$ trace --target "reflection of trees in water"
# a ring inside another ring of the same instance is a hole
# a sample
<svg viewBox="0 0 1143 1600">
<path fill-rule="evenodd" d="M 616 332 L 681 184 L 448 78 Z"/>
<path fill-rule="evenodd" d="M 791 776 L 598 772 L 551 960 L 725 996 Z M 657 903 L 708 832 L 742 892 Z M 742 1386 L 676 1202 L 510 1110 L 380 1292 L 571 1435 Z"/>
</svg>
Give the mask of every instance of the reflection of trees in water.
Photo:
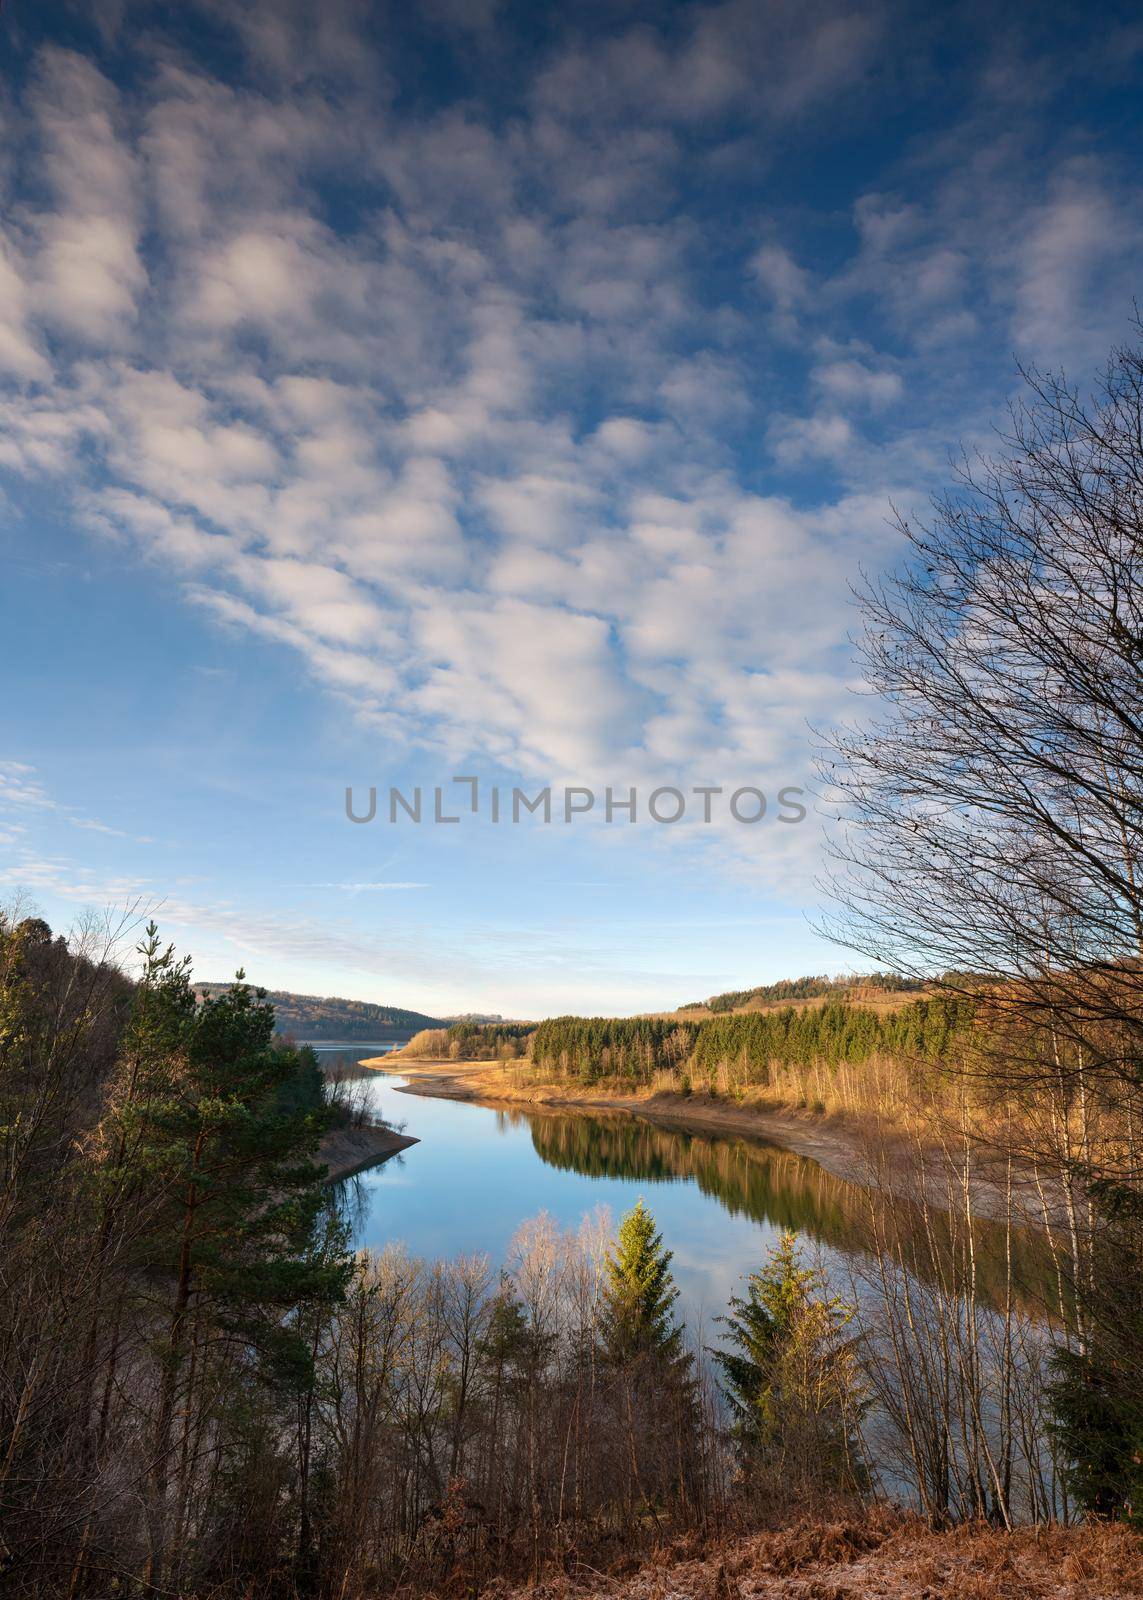
<svg viewBox="0 0 1143 1600">
<path fill-rule="evenodd" d="M 346 1231 L 349 1240 L 361 1240 L 373 1208 L 373 1194 L 368 1184 L 363 1181 L 363 1174 L 358 1172 L 327 1184 L 325 1193 L 339 1223 Z M 404 1165 L 404 1153 L 398 1152 L 384 1158 L 385 1164 L 400 1167 Z"/>
<path fill-rule="evenodd" d="M 877 1226 L 874 1210 L 893 1209 L 902 1237 L 913 1235 L 926 1246 L 914 1254 L 918 1264 L 960 1250 L 961 1223 L 953 1223 L 944 1212 L 930 1210 L 926 1218 L 919 1206 L 838 1178 L 813 1161 L 780 1147 L 738 1137 L 714 1137 L 668 1129 L 635 1118 L 595 1113 L 512 1113 L 505 1114 L 512 1124 L 527 1123 L 536 1152 L 546 1164 L 587 1176 L 658 1183 L 691 1182 L 731 1213 L 799 1232 L 847 1255 L 874 1252 L 884 1229 Z M 972 1225 L 979 1293 L 998 1302 L 1004 1293 L 1007 1240 L 1004 1225 L 979 1218 Z M 1030 1301 L 1039 1302 L 1048 1289 L 1050 1261 L 1045 1243 L 1033 1229 L 1013 1229 L 1012 1248 L 1021 1287 Z"/>
</svg>

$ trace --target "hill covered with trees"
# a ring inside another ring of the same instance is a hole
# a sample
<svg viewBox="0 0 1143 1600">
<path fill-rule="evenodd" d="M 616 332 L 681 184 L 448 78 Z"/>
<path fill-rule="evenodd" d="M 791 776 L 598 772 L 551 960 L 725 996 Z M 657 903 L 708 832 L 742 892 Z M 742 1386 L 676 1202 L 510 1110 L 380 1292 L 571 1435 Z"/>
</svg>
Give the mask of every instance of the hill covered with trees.
<svg viewBox="0 0 1143 1600">
<path fill-rule="evenodd" d="M 874 993 L 888 995 L 919 993 L 926 987 L 921 980 L 891 973 L 875 972 L 867 974 L 848 974 L 832 977 L 825 975 L 809 975 L 717 994 L 702 1002 L 693 1002 L 679 1008 L 682 1012 L 705 1010 L 716 1014 L 826 998 L 846 999 Z"/>
<path fill-rule="evenodd" d="M 370 1042 L 395 1035 L 410 1035 L 424 1028 L 444 1026 L 441 1021 L 418 1012 L 398 1007 L 336 997 L 320 997 L 279 990 L 267 990 L 267 998 L 275 1009 L 275 1033 L 305 1040 L 338 1040 Z M 202 982 L 195 987 L 200 998 L 215 997 L 226 992 L 231 985 L 217 982 Z"/>
<path fill-rule="evenodd" d="M 791 1076 L 801 1085 L 794 1099 L 807 1100 L 806 1077 L 819 1068 L 834 1076 L 843 1065 L 863 1069 L 877 1061 L 897 1063 L 914 1072 L 943 1061 L 971 1023 L 975 1006 L 965 997 L 938 996 L 916 999 L 889 1013 L 835 1000 L 810 1010 L 792 1004 L 768 1011 L 736 1012 L 697 1021 L 642 1017 L 621 1019 L 565 1017 L 540 1022 L 530 1040 L 530 1056 L 537 1066 L 580 1084 L 615 1082 L 648 1087 L 662 1074 L 672 1074 L 686 1093 L 692 1087 L 724 1091 L 785 1088 Z"/>
</svg>

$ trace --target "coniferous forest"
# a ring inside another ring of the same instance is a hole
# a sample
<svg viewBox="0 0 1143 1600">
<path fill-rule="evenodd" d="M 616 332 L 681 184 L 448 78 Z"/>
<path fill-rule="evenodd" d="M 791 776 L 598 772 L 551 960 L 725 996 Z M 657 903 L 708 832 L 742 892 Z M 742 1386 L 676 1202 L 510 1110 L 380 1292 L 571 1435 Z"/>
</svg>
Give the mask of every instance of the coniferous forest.
<svg viewBox="0 0 1143 1600">
<path fill-rule="evenodd" d="M 377 1042 L 439 1025 L 436 1020 L 421 1013 L 394 1006 L 332 997 L 304 995 L 271 988 L 266 995 L 274 1008 L 276 1032 L 297 1039 Z M 216 997 L 227 989 L 226 983 L 196 983 L 196 993 L 202 997 Z"/>
<path fill-rule="evenodd" d="M 887 1014 L 836 1001 L 814 1009 L 787 1006 L 775 1011 L 733 1013 L 700 1022 L 655 1018 L 556 1018 L 539 1023 L 531 1037 L 530 1052 L 535 1063 L 586 1083 L 609 1079 L 649 1085 L 658 1073 L 684 1070 L 697 1081 L 709 1082 L 720 1067 L 736 1069 L 742 1085 L 767 1087 L 773 1069 L 822 1063 L 833 1068 L 845 1063 L 861 1066 L 875 1055 L 942 1063 L 974 1014 L 970 997 L 919 999 Z"/>
</svg>

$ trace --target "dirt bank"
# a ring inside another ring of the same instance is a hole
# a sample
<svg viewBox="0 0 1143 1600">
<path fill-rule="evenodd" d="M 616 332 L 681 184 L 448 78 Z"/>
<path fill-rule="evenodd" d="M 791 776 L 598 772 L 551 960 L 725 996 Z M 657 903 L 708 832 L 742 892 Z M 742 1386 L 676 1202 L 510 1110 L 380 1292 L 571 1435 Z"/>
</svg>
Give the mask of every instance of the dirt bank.
<svg viewBox="0 0 1143 1600">
<path fill-rule="evenodd" d="M 361 1127 L 331 1130 L 322 1138 L 317 1158 L 327 1165 L 329 1182 L 342 1179 L 373 1165 L 417 1143 L 417 1139 L 384 1127 L 365 1126 Z"/>
<path fill-rule="evenodd" d="M 918 1156 L 923 1160 L 927 1198 L 936 1208 L 949 1208 L 951 1183 L 959 1205 L 957 1157 L 942 1151 L 934 1140 L 926 1145 L 908 1132 L 856 1117 L 816 1113 L 758 1101 L 742 1104 L 698 1094 L 687 1096 L 657 1092 L 611 1093 L 599 1089 L 581 1090 L 533 1078 L 531 1069 L 515 1064 L 403 1058 L 390 1055 L 363 1060 L 358 1065 L 409 1079 L 400 1092 L 475 1102 L 493 1107 L 509 1105 L 620 1112 L 681 1132 L 738 1136 L 773 1144 L 812 1160 L 837 1178 L 867 1187 L 885 1185 L 887 1173 L 898 1175 L 891 1187 L 900 1196 L 914 1198 Z M 1007 1206 L 1005 1173 L 990 1170 L 987 1152 L 974 1151 L 973 1204 L 980 1216 L 1003 1220 Z M 1028 1174 L 1013 1180 L 1014 1198 L 1027 1221 L 1042 1221 L 1042 1196 Z"/>
<path fill-rule="evenodd" d="M 625 1112 L 680 1131 L 735 1133 L 775 1143 L 812 1159 L 834 1174 L 856 1182 L 860 1164 L 857 1125 L 835 1118 L 724 1102 L 697 1095 L 607 1093 L 599 1090 L 577 1091 L 561 1084 L 528 1081 L 517 1067 L 484 1062 L 457 1062 L 441 1060 L 403 1060 L 392 1055 L 364 1060 L 359 1065 L 409 1078 L 406 1093 L 495 1104 L 516 1104 Z"/>
</svg>

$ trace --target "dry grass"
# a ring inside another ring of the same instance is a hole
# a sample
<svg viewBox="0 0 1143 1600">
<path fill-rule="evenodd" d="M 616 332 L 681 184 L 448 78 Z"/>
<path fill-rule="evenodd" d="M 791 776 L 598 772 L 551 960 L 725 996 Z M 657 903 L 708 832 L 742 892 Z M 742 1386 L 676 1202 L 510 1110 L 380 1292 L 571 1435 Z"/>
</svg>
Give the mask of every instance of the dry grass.
<svg viewBox="0 0 1143 1600">
<path fill-rule="evenodd" d="M 1009 1534 L 976 1525 L 936 1534 L 918 1519 L 877 1507 L 864 1516 L 833 1521 L 805 1521 L 789 1528 L 723 1543 L 697 1555 L 688 1542 L 676 1544 L 627 1575 L 586 1572 L 556 1577 L 522 1591 L 499 1583 L 485 1593 L 520 1600 L 574 1600 L 578 1596 L 607 1596 L 617 1600 L 815 1600 L 874 1600 L 1122 1600 L 1143 1595 L 1143 1542 L 1121 1524 L 1025 1529 Z"/>
</svg>

